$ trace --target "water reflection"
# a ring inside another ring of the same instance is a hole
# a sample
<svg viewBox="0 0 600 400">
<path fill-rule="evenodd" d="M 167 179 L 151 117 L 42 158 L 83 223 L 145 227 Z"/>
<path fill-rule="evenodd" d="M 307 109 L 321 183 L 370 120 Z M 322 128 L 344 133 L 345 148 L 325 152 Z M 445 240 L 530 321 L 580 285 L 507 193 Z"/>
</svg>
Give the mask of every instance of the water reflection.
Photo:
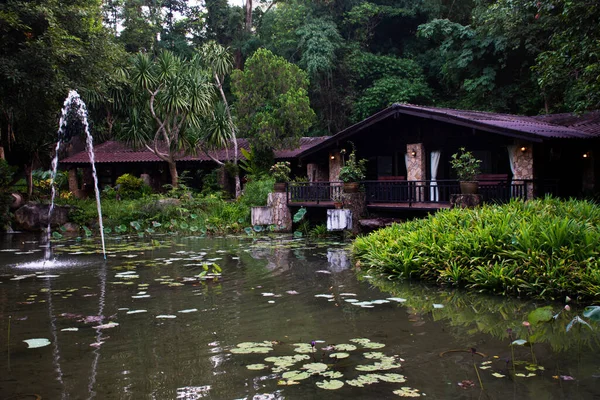
<svg viewBox="0 0 600 400">
<path fill-rule="evenodd" d="M 290 387 L 277 385 L 282 374 L 271 370 L 251 371 L 245 366 L 265 362 L 264 356 L 231 354 L 231 349 L 245 341 L 275 341 L 273 355 L 294 355 L 293 344 L 320 340 L 317 360 L 326 360 L 349 380 L 359 373 L 353 364 L 333 363 L 321 349 L 365 336 L 385 345 L 382 351 L 405 359 L 402 371 L 411 387 L 418 388 L 430 398 L 472 398 L 480 393 L 473 388 L 469 393 L 456 385 L 464 380 L 476 380 L 471 353 L 447 351 L 474 348 L 488 355 L 493 369 L 481 372 L 487 390 L 500 398 L 591 398 L 598 393 L 594 376 L 600 374 L 594 356 L 597 333 L 584 329 L 566 334 L 563 327 L 570 317 L 564 312 L 554 325 L 533 328 L 534 355 L 547 372 L 529 380 L 492 377 L 492 371 L 507 375 L 504 359 L 511 356 L 506 329 L 511 327 L 519 338 L 526 334 L 522 323 L 532 309 L 545 304 L 477 295 L 410 283 L 397 285 L 375 279 L 357 280 L 345 244 L 319 243 L 282 238 L 258 240 L 234 237 L 209 239 L 165 237 L 158 248 L 142 243 L 113 242 L 108 251 L 121 251 L 104 263 L 89 261 L 98 254 L 59 254 L 58 263 L 68 258 L 76 261 L 77 267 L 60 270 L 59 276 L 42 282 L 32 268 L 33 278 L 11 281 L 12 275 L 22 273 L 17 265 L 33 261 L 34 255 L 10 255 L 9 262 L 0 261 L 1 296 L 0 317 L 14 316 L 13 344 L 25 337 L 44 337 L 50 328 L 55 350 L 20 350 L 13 355 L 13 369 L 0 378 L 0 385 L 9 397 L 23 392 L 23 387 L 42 394 L 44 398 L 151 398 L 302 399 L 395 398 L 391 384 L 378 384 L 363 388 L 344 387 L 338 391 L 325 391 L 314 385 L 323 379 L 316 376 Z M 192 278 L 203 272 L 203 264 L 216 262 L 223 270 L 222 280 L 202 282 Z M 515 348 L 515 358 L 524 362 L 531 358 L 529 347 Z M 47 289 L 46 304 L 27 300 L 43 288 Z M 67 252 L 89 252 L 83 245 L 65 241 Z M 566 381 L 559 387 L 551 375 L 576 377 L 576 386 Z M 104 332 L 92 328 L 107 321 L 119 322 L 119 326 Z M 83 322 L 86 316 L 112 316 L 93 323 Z M 61 332 L 74 324 L 80 329 L 76 332 Z M 6 329 L 1 327 L 0 342 L 4 342 Z M 161 315 L 176 316 L 171 319 L 156 319 Z M 135 297 L 142 290 L 150 297 Z M 13 240 L 6 247 L 16 249 Z M 89 347 L 104 341 L 100 348 Z M 128 314 L 136 309 L 146 312 Z"/>
</svg>

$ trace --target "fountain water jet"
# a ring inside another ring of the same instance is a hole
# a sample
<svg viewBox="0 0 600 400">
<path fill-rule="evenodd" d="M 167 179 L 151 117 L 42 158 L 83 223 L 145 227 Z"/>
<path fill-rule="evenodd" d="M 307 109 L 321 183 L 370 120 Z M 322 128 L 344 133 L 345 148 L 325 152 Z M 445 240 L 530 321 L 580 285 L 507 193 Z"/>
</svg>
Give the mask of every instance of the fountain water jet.
<svg viewBox="0 0 600 400">
<path fill-rule="evenodd" d="M 75 90 L 70 90 L 61 110 L 61 115 L 58 132 L 58 139 L 55 150 L 55 155 L 52 161 L 51 185 L 51 203 L 48 214 L 47 241 L 47 249 L 45 258 L 48 262 L 50 255 L 51 221 L 52 213 L 54 209 L 54 204 L 56 193 L 56 189 L 54 184 L 58 167 L 58 159 L 61 142 L 67 138 L 67 115 L 69 110 L 74 109 L 81 123 L 83 124 L 86 136 L 86 147 L 91 163 L 94 182 L 94 187 L 98 213 L 100 234 L 101 236 L 102 248 L 104 259 L 106 259 L 105 242 L 99 190 L 97 174 L 95 166 L 95 157 L 93 149 L 93 139 L 89 130 L 86 105 Z"/>
</svg>

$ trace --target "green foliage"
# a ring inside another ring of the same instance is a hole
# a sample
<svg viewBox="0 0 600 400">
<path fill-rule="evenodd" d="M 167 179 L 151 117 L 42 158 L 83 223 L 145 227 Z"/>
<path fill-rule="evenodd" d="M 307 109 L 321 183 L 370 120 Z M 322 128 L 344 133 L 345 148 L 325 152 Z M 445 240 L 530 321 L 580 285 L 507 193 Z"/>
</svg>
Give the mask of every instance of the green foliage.
<svg viewBox="0 0 600 400">
<path fill-rule="evenodd" d="M 478 290 L 506 294 L 525 295 L 553 299 L 575 294 L 581 298 L 597 298 L 600 294 L 600 277 L 597 260 L 599 250 L 595 244 L 600 240 L 600 207 L 590 202 L 573 200 L 563 201 L 551 198 L 524 202 L 516 200 L 502 206 L 488 206 L 470 210 L 458 209 L 441 211 L 425 219 L 411 221 L 383 229 L 354 241 L 353 252 L 363 266 L 375 268 L 398 278 L 417 278 L 442 284 L 461 285 Z"/>
<path fill-rule="evenodd" d="M 313 122 L 315 114 L 311 108 L 307 93 L 308 81 L 306 73 L 293 64 L 265 49 L 259 49 L 246 62 L 243 71 L 235 70 L 232 74 L 232 90 L 238 100 L 236 107 L 240 129 L 250 138 L 257 149 L 269 149 L 292 148 L 297 147 L 299 140 L 307 131 Z"/>
<path fill-rule="evenodd" d="M 364 179 L 366 175 L 366 166 L 367 160 L 363 159 L 357 160 L 356 154 L 356 150 L 352 142 L 352 150 L 348 157 L 348 159 L 342 167 L 339 174 L 339 179 L 344 182 L 358 182 Z"/>
<path fill-rule="evenodd" d="M 104 222 L 105 227 L 119 234 L 138 234 L 143 235 L 155 232 L 164 233 L 182 233 L 202 235 L 207 234 L 241 233 L 243 227 L 250 222 L 250 211 L 248 207 L 240 202 L 227 201 L 222 199 L 218 196 L 190 197 L 178 199 L 166 199 L 155 195 L 133 200 L 123 200 L 119 201 L 108 199 L 102 202 Z M 93 226 L 97 220 L 95 201 L 87 200 L 72 200 L 68 202 L 74 206 L 69 216 L 70 220 L 82 226 L 84 230 L 89 230 L 88 226 Z"/>
<path fill-rule="evenodd" d="M 151 188 L 140 178 L 134 176 L 130 174 L 124 174 L 117 178 L 116 183 L 118 187 L 117 192 L 120 198 L 124 200 L 127 199 L 136 199 L 147 195 L 151 192 Z"/>
<path fill-rule="evenodd" d="M 6 225 L 10 223 L 10 217 L 9 208 L 12 200 L 11 197 L 11 185 L 16 169 L 8 164 L 5 160 L 0 159 L 0 231 L 3 230 Z"/>
<path fill-rule="evenodd" d="M 426 81 L 422 68 L 412 59 L 403 59 L 393 56 L 377 55 L 362 51 L 357 51 L 350 56 L 347 61 L 355 83 L 359 93 L 354 104 L 354 120 L 360 120 L 396 102 L 401 103 L 409 102 L 416 103 L 423 103 L 428 101 L 432 93 Z"/>
<path fill-rule="evenodd" d="M 240 199 L 240 203 L 247 207 L 258 206 L 265 206 L 267 203 L 268 194 L 272 192 L 273 188 L 274 180 L 269 178 L 263 179 L 253 180 L 249 181 L 245 186 L 243 195 Z"/>
<path fill-rule="evenodd" d="M 290 162 L 286 161 L 281 162 L 277 162 L 269 169 L 270 174 L 275 180 L 275 182 L 281 183 L 289 181 L 290 177 L 291 170 L 290 166 Z"/>
<path fill-rule="evenodd" d="M 299 65 L 305 68 L 312 80 L 322 73 L 330 73 L 335 68 L 336 52 L 341 46 L 342 40 L 335 23 L 331 19 L 318 18 L 310 21 L 297 30 L 300 39 L 298 45 L 302 52 L 302 56 L 299 61 Z"/>
<path fill-rule="evenodd" d="M 451 157 L 450 164 L 452 168 L 455 172 L 457 176 L 460 181 L 475 181 L 477 176 L 480 172 L 480 168 L 481 160 L 477 159 L 470 151 L 466 151 L 464 147 L 459 148 L 459 153 L 454 153 Z"/>
</svg>

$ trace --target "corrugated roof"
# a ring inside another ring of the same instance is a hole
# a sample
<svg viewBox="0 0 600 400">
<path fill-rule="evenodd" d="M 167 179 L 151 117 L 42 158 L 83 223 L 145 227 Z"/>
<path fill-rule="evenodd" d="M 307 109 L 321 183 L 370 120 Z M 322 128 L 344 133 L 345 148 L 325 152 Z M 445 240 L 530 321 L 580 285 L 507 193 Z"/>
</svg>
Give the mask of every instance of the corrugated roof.
<svg viewBox="0 0 600 400">
<path fill-rule="evenodd" d="M 113 163 L 136 162 L 163 162 L 154 153 L 144 148 L 135 149 L 123 142 L 112 141 L 108 141 L 99 145 L 94 148 L 95 158 L 95 163 Z M 300 139 L 300 146 L 295 149 L 290 149 L 276 150 L 274 153 L 276 159 L 282 159 L 293 158 L 302 152 L 317 144 L 321 143 L 329 137 L 305 137 Z M 83 151 L 59 161 L 65 164 L 89 163 L 89 158 L 87 152 Z M 228 149 L 222 149 L 210 151 L 210 155 L 221 161 L 225 161 L 233 157 L 233 146 Z M 196 154 L 192 155 L 183 155 L 176 160 L 180 161 L 212 161 L 208 155 L 200 151 Z M 247 139 L 237 139 L 238 145 L 238 159 L 245 159 L 239 150 L 242 148 L 249 149 L 250 145 Z"/>
<path fill-rule="evenodd" d="M 542 115 L 531 117 L 535 119 L 547 123 L 564 126 L 578 130 L 587 134 L 591 137 L 600 137 L 600 111 L 594 111 L 579 115 L 571 113 L 555 114 Z"/>
<path fill-rule="evenodd" d="M 592 113 L 595 117 L 569 119 L 569 124 L 559 123 L 558 119 L 553 119 L 548 116 L 542 116 L 532 117 L 498 113 L 421 106 L 408 104 L 393 104 L 393 105 L 339 132 L 328 139 L 308 149 L 299 155 L 303 157 L 334 144 L 378 122 L 399 114 L 404 115 L 410 115 L 422 118 L 435 120 L 502 135 L 537 141 L 541 141 L 546 138 L 583 138 L 600 137 L 600 112 Z M 573 114 L 568 114 L 573 118 Z"/>
</svg>

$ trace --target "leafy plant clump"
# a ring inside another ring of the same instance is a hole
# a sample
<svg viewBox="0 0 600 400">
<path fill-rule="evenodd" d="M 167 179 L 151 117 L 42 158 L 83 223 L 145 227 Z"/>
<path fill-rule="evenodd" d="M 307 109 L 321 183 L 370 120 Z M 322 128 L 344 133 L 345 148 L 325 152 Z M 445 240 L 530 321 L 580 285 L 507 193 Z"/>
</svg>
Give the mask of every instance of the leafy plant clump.
<svg viewBox="0 0 600 400">
<path fill-rule="evenodd" d="M 134 176 L 130 174 L 124 174 L 117 178 L 116 183 L 116 187 L 118 196 L 122 199 L 135 199 L 140 198 L 151 193 L 151 188 L 140 178 Z"/>
<path fill-rule="evenodd" d="M 480 172 L 480 168 L 481 160 L 477 159 L 470 151 L 466 151 L 464 147 L 459 148 L 459 153 L 454 153 L 451 157 L 450 163 L 452 168 L 456 173 L 459 180 L 464 182 L 471 181 L 475 181 L 477 176 Z"/>
<path fill-rule="evenodd" d="M 427 218 L 394 225 L 357 239 L 353 245 L 353 252 L 363 267 L 380 271 L 399 279 L 417 278 L 443 285 L 454 285 L 501 294 L 526 295 L 540 298 L 555 299 L 575 293 L 581 298 L 600 298 L 600 274 L 598 266 L 600 231 L 600 206 L 587 201 L 574 200 L 564 201 L 552 198 L 525 202 L 514 200 L 507 204 L 488 206 L 470 210 L 458 209 L 441 211 Z"/>
<path fill-rule="evenodd" d="M 270 169 L 270 174 L 275 180 L 275 182 L 281 183 L 289 181 L 290 177 L 291 170 L 290 166 L 290 162 L 286 161 L 278 162 L 273 165 Z"/>
<path fill-rule="evenodd" d="M 366 166 L 367 160 L 363 159 L 357 160 L 356 151 L 352 142 L 353 149 L 348 158 L 345 164 L 340 170 L 339 179 L 344 182 L 356 182 L 360 181 L 364 179 L 366 175 Z"/>
</svg>

